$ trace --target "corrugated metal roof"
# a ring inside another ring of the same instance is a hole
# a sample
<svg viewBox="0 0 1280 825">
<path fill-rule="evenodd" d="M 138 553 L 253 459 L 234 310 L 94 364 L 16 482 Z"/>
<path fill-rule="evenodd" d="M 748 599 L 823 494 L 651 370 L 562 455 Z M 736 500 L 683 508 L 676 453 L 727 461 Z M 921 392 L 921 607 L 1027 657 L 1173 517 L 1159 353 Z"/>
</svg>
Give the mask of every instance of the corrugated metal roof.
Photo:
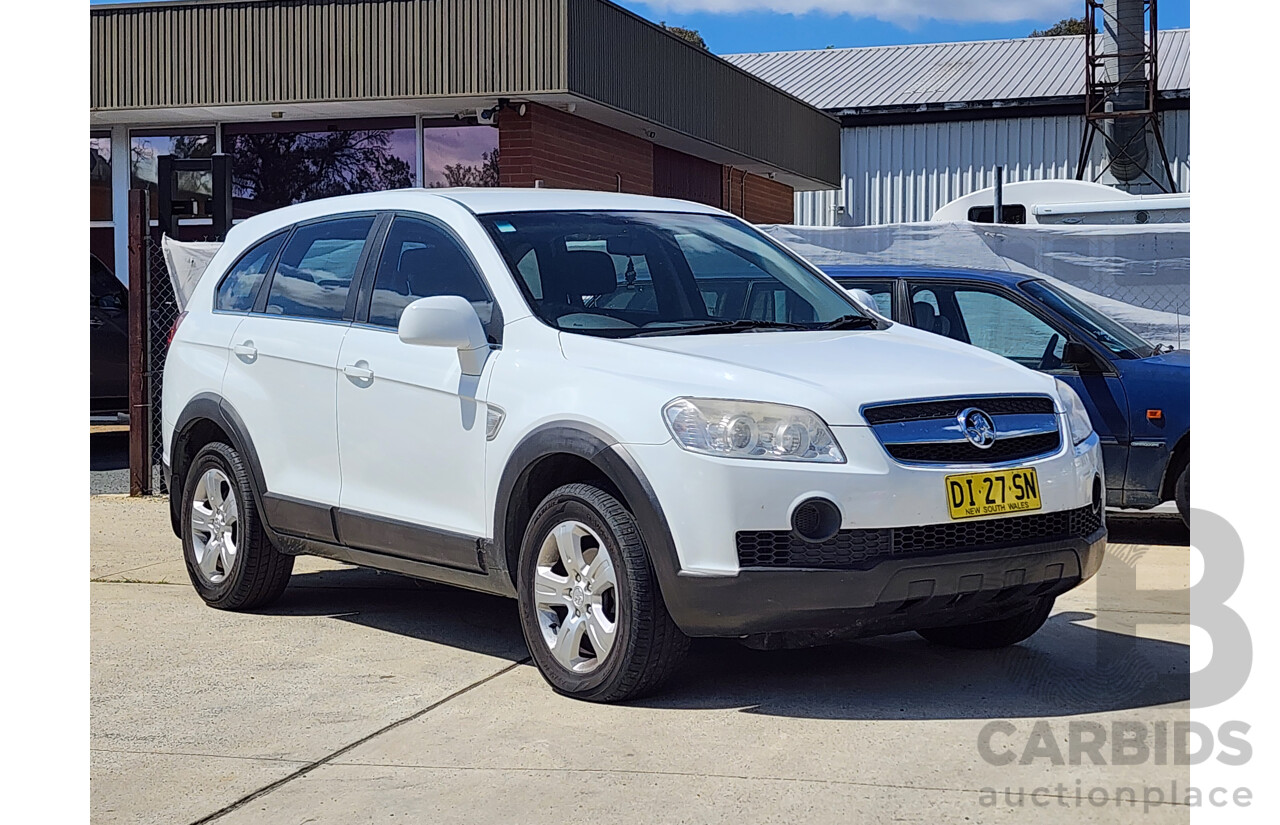
<svg viewBox="0 0 1280 825">
<path fill-rule="evenodd" d="M 1084 95 L 1084 39 L 1083 35 L 1002 40 L 726 55 L 727 60 L 819 108 L 834 111 L 869 108 L 1070 97 Z M 1161 31 L 1158 40 L 1160 61 L 1159 86 L 1161 91 L 1190 90 L 1190 31 L 1184 29 Z"/>
</svg>

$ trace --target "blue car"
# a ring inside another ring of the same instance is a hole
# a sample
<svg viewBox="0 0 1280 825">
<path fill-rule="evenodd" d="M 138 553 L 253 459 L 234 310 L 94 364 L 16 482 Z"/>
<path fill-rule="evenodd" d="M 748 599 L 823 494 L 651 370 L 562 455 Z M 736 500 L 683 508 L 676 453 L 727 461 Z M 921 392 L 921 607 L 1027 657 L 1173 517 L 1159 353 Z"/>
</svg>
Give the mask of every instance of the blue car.
<svg viewBox="0 0 1280 825">
<path fill-rule="evenodd" d="M 863 290 L 874 300 L 881 313 L 891 319 L 977 346 L 1066 381 L 1082 396 L 1103 445 L 1108 506 L 1146 509 L 1173 499 L 1185 522 L 1189 515 L 1189 351 L 1160 348 L 1044 280 L 1005 272 L 873 266 L 829 266 L 822 269 L 845 287 Z"/>
</svg>

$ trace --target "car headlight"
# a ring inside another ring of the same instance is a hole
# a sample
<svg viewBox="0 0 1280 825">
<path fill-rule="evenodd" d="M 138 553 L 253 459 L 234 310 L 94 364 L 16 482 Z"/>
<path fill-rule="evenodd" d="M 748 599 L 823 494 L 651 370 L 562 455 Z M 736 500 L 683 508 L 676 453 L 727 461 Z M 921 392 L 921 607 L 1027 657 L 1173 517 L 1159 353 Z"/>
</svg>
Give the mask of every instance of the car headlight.
<svg viewBox="0 0 1280 825">
<path fill-rule="evenodd" d="M 1065 410 L 1073 445 L 1079 445 L 1094 431 L 1083 401 L 1072 387 L 1059 379 L 1057 383 L 1059 395 Z"/>
<path fill-rule="evenodd" d="M 829 428 L 815 413 L 802 408 L 779 404 L 721 399 L 677 398 L 663 408 L 664 421 L 681 447 L 692 452 L 724 457 L 832 463 L 843 463 L 845 459 Z"/>
</svg>

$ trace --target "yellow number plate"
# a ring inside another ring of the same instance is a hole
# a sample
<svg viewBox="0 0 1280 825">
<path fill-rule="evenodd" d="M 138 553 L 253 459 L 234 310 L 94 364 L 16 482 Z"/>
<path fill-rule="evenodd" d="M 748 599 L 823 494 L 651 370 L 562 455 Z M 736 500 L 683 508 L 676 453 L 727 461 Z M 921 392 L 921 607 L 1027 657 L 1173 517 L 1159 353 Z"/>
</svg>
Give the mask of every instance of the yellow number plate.
<svg viewBox="0 0 1280 825">
<path fill-rule="evenodd" d="M 1007 470 L 982 472 L 947 476 L 945 482 L 950 517 L 954 520 L 990 515 L 1037 510 L 1041 508 L 1037 475 L 1033 467 Z"/>
</svg>

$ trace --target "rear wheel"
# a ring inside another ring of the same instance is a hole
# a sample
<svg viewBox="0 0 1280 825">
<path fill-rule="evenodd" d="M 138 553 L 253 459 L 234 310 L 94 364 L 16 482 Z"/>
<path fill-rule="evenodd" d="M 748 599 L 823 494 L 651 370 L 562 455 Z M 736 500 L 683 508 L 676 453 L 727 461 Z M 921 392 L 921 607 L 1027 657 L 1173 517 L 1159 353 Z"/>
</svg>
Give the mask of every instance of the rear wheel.
<svg viewBox="0 0 1280 825">
<path fill-rule="evenodd" d="M 211 443 L 203 448 L 192 462 L 183 489 L 181 533 L 187 569 L 194 588 L 208 605 L 221 609 L 246 610 L 264 606 L 278 599 L 287 585 L 293 566 L 294 557 L 277 551 L 266 536 L 252 496 L 247 468 L 239 454 L 227 444 Z"/>
<path fill-rule="evenodd" d="M 969 649 L 992 649 L 1014 645 L 1028 638 L 1040 629 L 1047 620 L 1054 603 L 1054 597 L 1040 599 L 1022 612 L 1006 618 L 993 621 L 925 629 L 917 632 L 928 641 L 946 646 Z"/>
<path fill-rule="evenodd" d="M 1176 482 L 1175 487 L 1175 504 L 1182 519 L 1187 526 L 1189 526 L 1190 511 L 1189 500 L 1189 465 L 1183 469 Z"/>
<path fill-rule="evenodd" d="M 603 702 L 624 701 L 655 691 L 676 668 L 688 647 L 688 641 L 667 612 L 639 530 L 630 512 L 613 496 L 590 484 L 571 484 L 560 487 L 547 496 L 533 514 L 522 544 L 518 574 L 518 597 L 522 627 L 531 654 L 542 675 L 555 690 L 575 698 Z"/>
</svg>

